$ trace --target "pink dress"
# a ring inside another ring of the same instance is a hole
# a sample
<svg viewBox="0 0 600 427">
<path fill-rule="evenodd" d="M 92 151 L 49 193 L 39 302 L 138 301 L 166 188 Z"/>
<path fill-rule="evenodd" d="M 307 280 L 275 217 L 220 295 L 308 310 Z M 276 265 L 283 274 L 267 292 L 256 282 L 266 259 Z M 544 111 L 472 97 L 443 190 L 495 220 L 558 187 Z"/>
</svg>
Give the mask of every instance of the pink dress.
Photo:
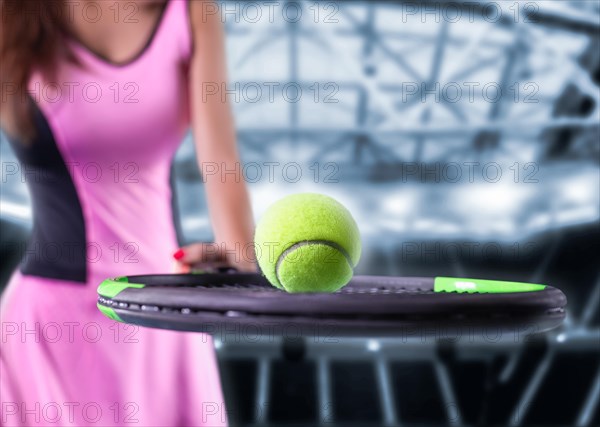
<svg viewBox="0 0 600 427">
<path fill-rule="evenodd" d="M 193 51 L 187 1 L 173 0 L 168 2 L 152 37 L 142 53 L 126 64 L 110 64 L 74 41 L 68 41 L 80 63 L 60 62 L 57 82 L 48 82 L 34 74 L 29 88 L 36 105 L 36 139 L 29 145 L 11 141 L 21 164 L 32 195 L 34 219 L 32 238 L 19 271 L 14 274 L 1 300 L 0 397 L 0 425 L 102 426 L 123 425 L 152 426 L 215 426 L 227 424 L 213 342 L 207 335 L 138 328 L 109 320 L 96 309 L 97 287 L 103 279 L 120 275 L 164 273 L 172 272 L 172 254 L 178 247 L 174 230 L 169 179 L 171 161 L 190 123 L 187 69 Z"/>
</svg>

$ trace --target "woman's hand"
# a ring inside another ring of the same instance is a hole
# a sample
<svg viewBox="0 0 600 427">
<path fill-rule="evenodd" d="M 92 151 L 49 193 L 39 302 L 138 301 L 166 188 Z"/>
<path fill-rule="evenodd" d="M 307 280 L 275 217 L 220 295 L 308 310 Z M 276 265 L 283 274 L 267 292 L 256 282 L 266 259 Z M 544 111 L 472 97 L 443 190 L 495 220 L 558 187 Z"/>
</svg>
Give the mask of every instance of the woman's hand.
<svg viewBox="0 0 600 427">
<path fill-rule="evenodd" d="M 236 252 L 226 251 L 223 246 L 220 246 L 214 243 L 195 243 L 190 245 L 179 248 L 173 255 L 175 262 L 175 267 L 174 269 L 176 273 L 188 273 L 193 269 L 208 265 L 217 265 L 233 267 L 242 272 L 256 272 L 257 268 L 254 256 L 254 252 L 243 254 Z"/>
</svg>

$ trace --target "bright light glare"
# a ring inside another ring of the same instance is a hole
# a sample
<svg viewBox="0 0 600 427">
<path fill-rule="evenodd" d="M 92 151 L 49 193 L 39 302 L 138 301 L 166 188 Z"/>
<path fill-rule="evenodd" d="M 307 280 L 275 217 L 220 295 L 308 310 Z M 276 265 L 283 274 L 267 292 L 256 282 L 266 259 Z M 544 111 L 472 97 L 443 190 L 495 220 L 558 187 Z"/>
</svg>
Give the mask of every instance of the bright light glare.
<svg viewBox="0 0 600 427">
<path fill-rule="evenodd" d="M 379 341 L 375 340 L 369 340 L 367 343 L 367 348 L 369 351 L 376 352 L 380 350 L 380 345 Z"/>
</svg>

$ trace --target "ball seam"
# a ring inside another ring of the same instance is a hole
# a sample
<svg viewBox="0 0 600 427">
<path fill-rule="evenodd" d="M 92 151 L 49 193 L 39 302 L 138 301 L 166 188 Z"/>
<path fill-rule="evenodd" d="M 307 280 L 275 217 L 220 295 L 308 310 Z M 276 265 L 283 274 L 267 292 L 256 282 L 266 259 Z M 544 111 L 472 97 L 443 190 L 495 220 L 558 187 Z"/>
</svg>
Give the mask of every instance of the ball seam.
<svg viewBox="0 0 600 427">
<path fill-rule="evenodd" d="M 314 244 L 318 244 L 328 246 L 340 252 L 344 256 L 348 263 L 348 264 L 352 270 L 354 265 L 349 253 L 342 246 L 335 242 L 326 240 L 307 240 L 305 241 L 299 242 L 292 245 L 283 251 L 279 256 L 276 263 L 275 268 L 275 275 L 277 280 L 281 286 L 285 289 L 285 287 L 279 276 L 279 270 L 280 266 L 284 259 L 288 254 L 301 247 Z"/>
</svg>

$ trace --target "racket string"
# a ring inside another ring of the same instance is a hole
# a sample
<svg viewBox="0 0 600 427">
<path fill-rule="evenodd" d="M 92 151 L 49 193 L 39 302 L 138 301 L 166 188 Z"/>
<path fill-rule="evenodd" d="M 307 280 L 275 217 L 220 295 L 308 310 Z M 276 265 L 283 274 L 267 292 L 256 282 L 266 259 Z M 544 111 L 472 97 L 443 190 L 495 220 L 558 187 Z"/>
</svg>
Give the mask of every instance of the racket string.
<svg viewBox="0 0 600 427">
<path fill-rule="evenodd" d="M 169 285 L 164 285 L 165 287 L 176 288 L 190 288 L 206 290 L 218 290 L 235 291 L 242 290 L 260 292 L 268 292 L 283 293 L 284 291 L 269 285 L 246 283 L 221 283 L 215 282 L 211 283 L 192 285 L 179 284 Z M 433 290 L 425 288 L 419 288 L 400 286 L 386 286 L 368 287 L 364 286 L 356 287 L 348 286 L 337 291 L 333 294 L 397 294 L 406 293 L 429 294 L 435 293 Z"/>
</svg>

